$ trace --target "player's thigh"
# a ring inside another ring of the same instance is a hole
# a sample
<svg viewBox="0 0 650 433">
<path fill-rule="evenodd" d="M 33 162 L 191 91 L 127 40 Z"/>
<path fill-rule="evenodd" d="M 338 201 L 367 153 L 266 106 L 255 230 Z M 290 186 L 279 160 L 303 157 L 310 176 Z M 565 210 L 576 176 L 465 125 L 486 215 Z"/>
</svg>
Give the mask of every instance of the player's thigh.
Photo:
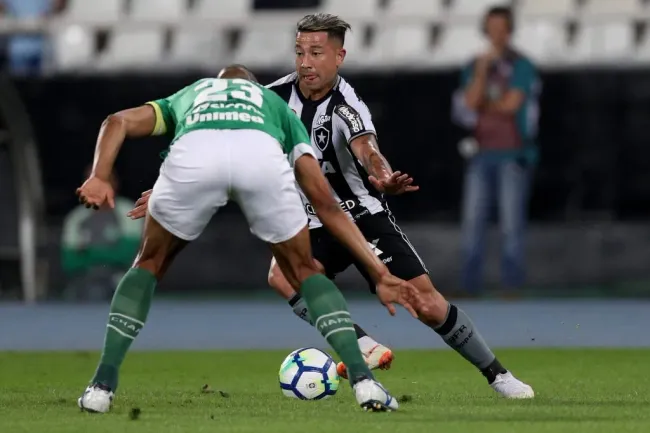
<svg viewBox="0 0 650 433">
<path fill-rule="evenodd" d="M 168 155 L 161 167 L 159 176 L 153 188 L 148 208 L 149 212 L 162 227 L 179 238 L 188 241 L 196 239 L 202 232 L 216 211 L 227 203 L 229 186 L 228 143 L 220 130 L 199 130 L 184 135 L 173 144 Z"/>
<path fill-rule="evenodd" d="M 238 203 L 248 222 L 251 232 L 260 239 L 271 244 L 281 243 L 294 237 L 307 225 L 308 221 L 296 185 L 294 173 L 279 143 L 270 135 L 254 130 L 230 131 L 235 135 L 239 146 L 233 146 L 231 158 L 232 163 L 231 196 Z"/>
<path fill-rule="evenodd" d="M 273 243 L 269 243 L 274 257 L 283 275 L 292 287 L 298 291 L 302 283 L 311 276 L 320 273 L 319 268 L 312 255 L 308 230 L 306 224 L 299 232 L 290 238 L 281 242 Z"/>
<path fill-rule="evenodd" d="M 188 242 L 179 238 L 168 231 L 161 225 L 149 214 L 147 214 L 145 220 L 141 243 L 133 267 L 145 269 L 152 273 L 160 280 L 164 275 L 178 253 L 186 246 Z"/>
<path fill-rule="evenodd" d="M 337 275 L 345 270 L 354 263 L 354 259 L 351 253 L 336 240 L 333 235 L 323 227 L 311 229 L 310 234 L 313 258 L 322 266 L 323 272 L 327 277 L 333 280 Z"/>
<path fill-rule="evenodd" d="M 385 264 L 392 274 L 407 281 L 429 274 L 424 263 L 406 235 L 398 225 L 391 213 L 382 212 L 378 214 L 368 216 L 359 220 L 358 225 L 365 238 L 371 245 L 373 250 L 380 260 Z M 375 287 L 365 270 L 360 264 L 354 263 L 368 282 L 371 290 L 374 294 Z"/>
</svg>

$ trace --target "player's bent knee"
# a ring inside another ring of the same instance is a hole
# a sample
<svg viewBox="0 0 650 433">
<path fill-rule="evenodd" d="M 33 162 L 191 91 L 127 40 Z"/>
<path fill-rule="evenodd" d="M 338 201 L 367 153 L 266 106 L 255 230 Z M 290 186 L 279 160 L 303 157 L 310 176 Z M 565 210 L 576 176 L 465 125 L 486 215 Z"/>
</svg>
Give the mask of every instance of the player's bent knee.
<svg viewBox="0 0 650 433">
<path fill-rule="evenodd" d="M 295 289 L 298 290 L 304 281 L 313 275 L 320 274 L 319 268 L 315 261 L 312 259 L 310 260 L 306 260 L 294 263 L 292 263 L 291 268 L 291 272 L 293 276 L 293 280 L 297 283 Z"/>
<path fill-rule="evenodd" d="M 419 318 L 425 323 L 433 326 L 438 325 L 444 322 L 447 316 L 448 302 L 436 292 L 434 293 L 429 292 L 421 295 L 421 302 L 417 305 L 416 310 Z"/>
<path fill-rule="evenodd" d="M 293 296 L 295 291 L 291 284 L 289 283 L 280 270 L 279 267 L 273 267 L 269 272 L 267 281 L 270 287 L 272 287 L 277 293 L 286 298 Z"/>
</svg>

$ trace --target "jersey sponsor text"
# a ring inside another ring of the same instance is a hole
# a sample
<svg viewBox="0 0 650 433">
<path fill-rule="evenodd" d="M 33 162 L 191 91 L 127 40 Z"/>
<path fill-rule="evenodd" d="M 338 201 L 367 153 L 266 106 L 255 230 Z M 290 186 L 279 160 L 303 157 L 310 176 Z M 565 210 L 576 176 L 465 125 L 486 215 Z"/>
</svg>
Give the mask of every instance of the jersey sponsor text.
<svg viewBox="0 0 650 433">
<path fill-rule="evenodd" d="M 264 120 L 262 117 L 255 115 L 250 115 L 249 113 L 232 111 L 233 112 L 219 112 L 197 113 L 191 115 L 186 118 L 186 125 L 190 126 L 198 122 L 228 121 L 238 121 L 248 123 L 252 122 L 260 124 L 264 124 Z"/>
</svg>

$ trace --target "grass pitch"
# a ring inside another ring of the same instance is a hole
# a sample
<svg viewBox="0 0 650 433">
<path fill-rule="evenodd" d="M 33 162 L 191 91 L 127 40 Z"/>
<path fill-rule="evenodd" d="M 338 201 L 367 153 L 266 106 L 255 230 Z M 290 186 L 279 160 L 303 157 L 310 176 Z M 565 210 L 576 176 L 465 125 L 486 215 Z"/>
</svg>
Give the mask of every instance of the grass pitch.
<svg viewBox="0 0 650 433">
<path fill-rule="evenodd" d="M 373 432 L 516 433 L 558 432 L 577 433 L 650 432 L 650 350 L 539 350 L 499 351 L 499 358 L 519 377 L 533 386 L 538 396 L 532 401 L 507 401 L 497 397 L 481 376 L 452 351 L 398 351 L 393 369 L 376 375 L 402 402 L 399 412 L 378 414 L 366 413 L 357 407 L 347 382 L 343 382 L 338 394 L 329 400 L 313 402 L 299 401 L 282 396 L 277 381 L 277 372 L 281 362 L 290 351 L 184 352 L 134 352 L 129 355 L 123 369 L 119 392 L 110 415 L 94 415 L 80 412 L 76 403 L 94 369 L 98 353 L 0 353 L 0 431 L 4 433 L 31 432 L 45 433 L 108 432 L 112 433 L 239 432 L 369 433 Z"/>
</svg>

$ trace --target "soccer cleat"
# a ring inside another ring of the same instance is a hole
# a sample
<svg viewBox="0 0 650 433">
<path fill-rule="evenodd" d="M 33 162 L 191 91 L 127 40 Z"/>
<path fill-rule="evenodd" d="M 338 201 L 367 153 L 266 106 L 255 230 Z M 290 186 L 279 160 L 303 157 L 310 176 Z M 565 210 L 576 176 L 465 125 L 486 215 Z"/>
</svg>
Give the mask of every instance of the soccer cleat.
<svg viewBox="0 0 650 433">
<path fill-rule="evenodd" d="M 522 382 L 513 376 L 511 372 L 505 372 L 507 373 L 498 374 L 495 380 L 490 385 L 496 392 L 509 399 L 529 399 L 534 397 L 534 392 L 532 387 Z"/>
<path fill-rule="evenodd" d="M 394 355 L 390 349 L 378 343 L 367 352 L 362 354 L 366 363 L 371 370 L 380 369 L 385 370 L 389 370 L 394 359 Z M 339 362 L 337 365 L 337 372 L 341 378 L 347 379 L 347 369 L 343 362 Z"/>
<path fill-rule="evenodd" d="M 83 411 L 94 413 L 106 413 L 110 410 L 114 394 L 109 388 L 101 384 L 94 384 L 87 387 L 84 393 L 78 400 L 78 406 Z"/>
<path fill-rule="evenodd" d="M 364 379 L 354 384 L 353 389 L 358 404 L 366 411 L 380 412 L 397 410 L 399 406 L 397 402 L 380 383 L 370 379 Z"/>
</svg>

